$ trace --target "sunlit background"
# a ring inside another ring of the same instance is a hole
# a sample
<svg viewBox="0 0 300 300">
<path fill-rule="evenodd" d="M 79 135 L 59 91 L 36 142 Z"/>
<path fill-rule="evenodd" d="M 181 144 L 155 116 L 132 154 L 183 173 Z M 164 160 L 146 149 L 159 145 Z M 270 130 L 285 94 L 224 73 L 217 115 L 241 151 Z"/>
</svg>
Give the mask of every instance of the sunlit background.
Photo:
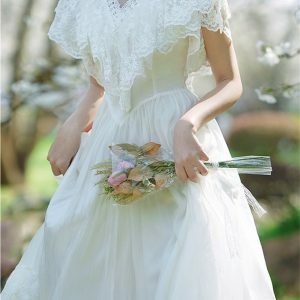
<svg viewBox="0 0 300 300">
<path fill-rule="evenodd" d="M 243 96 L 233 108 L 218 118 L 219 123 L 233 155 L 270 155 L 272 159 L 273 171 L 271 176 L 243 175 L 242 181 L 269 213 L 260 218 L 253 213 L 263 248 L 268 268 L 271 275 L 277 299 L 284 300 L 300 299 L 300 240 L 299 236 L 300 210 L 299 194 L 300 178 L 300 153 L 299 149 L 300 129 L 299 123 L 300 77 L 300 34 L 300 8 L 295 1 L 283 1 L 229 0 L 232 15 L 231 28 L 244 88 Z M 81 95 L 87 86 L 87 80 L 80 62 L 69 57 L 47 38 L 47 32 L 58 0 L 2 0 L 2 32 L 1 123 L 1 229 L 2 235 L 1 276 L 2 288 L 6 279 L 14 268 L 31 238 L 43 221 L 46 209 L 57 185 L 46 157 L 58 127 L 75 108 Z M 200 89 L 210 89 L 212 82 L 212 77 L 208 75 L 199 85 Z"/>
</svg>

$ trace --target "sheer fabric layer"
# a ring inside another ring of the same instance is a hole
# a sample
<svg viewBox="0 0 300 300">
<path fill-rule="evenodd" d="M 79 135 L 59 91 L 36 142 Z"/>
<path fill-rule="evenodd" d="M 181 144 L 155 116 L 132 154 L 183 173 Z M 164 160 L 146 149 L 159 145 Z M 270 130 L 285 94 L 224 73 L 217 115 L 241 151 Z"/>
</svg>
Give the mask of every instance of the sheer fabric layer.
<svg viewBox="0 0 300 300">
<path fill-rule="evenodd" d="M 198 184 L 192 182 L 175 184 L 172 188 L 159 192 L 127 206 L 115 206 L 104 197 L 95 185 L 98 179 L 90 169 L 92 165 L 110 157 L 106 147 L 113 142 L 129 142 L 142 144 L 151 140 L 161 143 L 165 148 L 172 152 L 172 135 L 176 121 L 180 115 L 196 103 L 197 98 L 185 89 L 177 89 L 168 93 L 160 94 L 136 108 L 129 116 L 126 122 L 121 125 L 112 119 L 108 105 L 104 102 L 97 114 L 92 132 L 82 134 L 81 146 L 72 163 L 53 196 L 47 209 L 44 223 L 29 245 L 18 266 L 9 279 L 2 295 L 2 300 L 50 300 L 65 299 L 80 300 L 84 299 L 107 300 L 197 300 L 201 299 L 210 300 L 236 299 L 251 300 L 274 300 L 271 283 L 251 212 L 240 185 L 240 180 L 236 171 L 214 171 L 205 177 L 201 177 Z M 216 120 L 212 120 L 195 134 L 211 159 L 226 159 L 231 157 Z"/>
<path fill-rule="evenodd" d="M 45 221 L 29 244 L 19 264 L 8 280 L 1 296 L 3 300 L 58 300 L 62 299 L 129 300 L 221 300 L 225 299 L 262 300 L 275 300 L 274 294 L 253 218 L 237 171 L 215 170 L 204 177 L 200 176 L 197 184 L 190 181 L 186 183 L 178 182 L 170 188 L 151 195 L 128 206 L 115 206 L 104 197 L 96 183 L 99 179 L 91 169 L 94 164 L 109 158 L 108 146 L 113 143 L 130 143 L 143 144 L 150 141 L 156 141 L 173 153 L 173 133 L 176 122 L 185 112 L 197 103 L 199 98 L 187 89 L 182 79 L 195 76 L 207 62 L 200 26 L 223 31 L 230 38 L 228 22 L 229 14 L 227 2 L 220 0 L 130 0 L 121 7 L 109 5 L 112 0 L 60 0 L 56 10 L 56 16 L 49 32 L 49 36 L 63 46 L 68 53 L 83 60 L 87 71 L 95 77 L 106 89 L 103 102 L 95 118 L 91 132 L 83 133 L 79 150 L 52 197 L 46 212 Z M 197 132 L 196 136 L 211 160 L 231 159 L 230 153 L 216 120 L 211 120 Z M 128 113 L 121 123 L 114 111 L 119 106 Z"/>
</svg>

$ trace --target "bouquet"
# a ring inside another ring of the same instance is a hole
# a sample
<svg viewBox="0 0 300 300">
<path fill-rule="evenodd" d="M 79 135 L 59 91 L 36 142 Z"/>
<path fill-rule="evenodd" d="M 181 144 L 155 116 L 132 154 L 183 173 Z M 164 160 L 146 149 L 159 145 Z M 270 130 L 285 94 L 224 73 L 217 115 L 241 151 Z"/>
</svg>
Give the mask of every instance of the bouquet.
<svg viewBox="0 0 300 300">
<path fill-rule="evenodd" d="M 101 180 L 96 183 L 103 189 L 104 194 L 119 204 L 128 204 L 148 193 L 160 190 L 169 187 L 176 180 L 175 163 L 171 158 L 171 154 L 158 143 L 150 142 L 140 146 L 134 144 L 124 143 L 120 144 L 110 145 L 111 159 L 106 161 L 95 164 L 92 168 L 96 170 L 96 175 L 101 175 Z M 210 161 L 203 161 L 204 165 L 209 168 L 220 169 L 218 168 L 235 169 L 240 173 L 249 174 L 270 175 L 272 170 L 269 156 L 243 156 L 233 158 L 230 160 L 214 162 Z"/>
</svg>

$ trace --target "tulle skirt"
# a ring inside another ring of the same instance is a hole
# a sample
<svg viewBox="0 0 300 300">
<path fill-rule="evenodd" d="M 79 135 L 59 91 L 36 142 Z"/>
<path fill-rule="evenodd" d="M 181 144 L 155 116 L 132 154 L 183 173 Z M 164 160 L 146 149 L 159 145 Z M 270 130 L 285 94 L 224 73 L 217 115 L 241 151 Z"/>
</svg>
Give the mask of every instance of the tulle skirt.
<svg viewBox="0 0 300 300">
<path fill-rule="evenodd" d="M 127 206 L 115 205 L 101 194 L 99 186 L 95 184 L 99 179 L 91 169 L 93 164 L 111 158 L 107 145 L 124 142 L 142 144 L 151 141 L 159 143 L 168 150 L 172 152 L 174 126 L 179 117 L 199 100 L 188 89 L 175 89 L 157 94 L 133 109 L 126 120 L 121 125 L 112 118 L 105 98 L 95 118 L 92 130 L 87 133 L 83 132 L 80 148 L 51 198 L 44 221 L 28 245 L 18 265 L 9 278 L 2 293 L 2 299 L 33 300 L 81 300 L 85 299 L 102 300 L 264 300 L 275 299 L 272 285 L 252 214 L 241 185 L 237 171 L 211 170 L 207 176 L 199 176 L 198 183 L 177 181 L 170 188 L 151 194 Z M 216 120 L 212 120 L 202 127 L 196 134 L 202 147 L 212 161 L 232 158 Z"/>
</svg>

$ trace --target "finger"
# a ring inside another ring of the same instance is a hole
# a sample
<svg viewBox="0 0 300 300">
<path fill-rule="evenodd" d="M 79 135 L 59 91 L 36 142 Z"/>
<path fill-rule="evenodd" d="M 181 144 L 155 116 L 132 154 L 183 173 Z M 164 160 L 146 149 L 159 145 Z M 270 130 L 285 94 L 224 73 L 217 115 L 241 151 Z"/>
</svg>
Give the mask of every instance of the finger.
<svg viewBox="0 0 300 300">
<path fill-rule="evenodd" d="M 202 148 L 200 148 L 198 154 L 200 159 L 204 161 L 208 161 L 209 159 L 208 155 L 204 152 Z"/>
<path fill-rule="evenodd" d="M 175 168 L 176 174 L 179 178 L 180 180 L 185 181 L 188 179 L 188 176 L 183 166 L 179 165 L 180 164 L 175 164 Z"/>
<path fill-rule="evenodd" d="M 199 160 L 198 159 L 195 163 L 194 167 L 195 165 L 195 167 L 201 175 L 206 176 L 208 174 L 208 170 L 206 166 Z"/>
<path fill-rule="evenodd" d="M 68 165 L 65 164 L 64 166 L 59 169 L 61 170 L 63 175 L 65 175 L 65 174 L 70 166 L 71 164 L 71 160 Z"/>
<path fill-rule="evenodd" d="M 50 167 L 51 165 L 52 172 L 54 176 L 57 176 L 62 174 L 62 172 L 58 169 L 60 168 L 58 168 L 54 165 L 51 164 Z"/>
<path fill-rule="evenodd" d="M 198 177 L 197 176 L 197 172 L 195 170 L 193 165 L 189 164 L 185 165 L 184 167 L 189 179 L 194 182 L 197 182 Z"/>
<path fill-rule="evenodd" d="M 209 159 L 208 155 L 205 152 L 202 148 L 198 139 L 196 138 L 195 140 L 198 146 L 198 150 L 197 155 L 198 153 L 199 159 L 200 159 L 204 161 L 208 161 Z"/>
<path fill-rule="evenodd" d="M 60 159 L 56 161 L 55 160 L 55 164 L 54 162 L 51 164 L 55 170 L 57 170 L 62 174 L 64 175 L 70 164 L 70 160 L 69 162 L 65 162 L 64 160 Z"/>
</svg>

